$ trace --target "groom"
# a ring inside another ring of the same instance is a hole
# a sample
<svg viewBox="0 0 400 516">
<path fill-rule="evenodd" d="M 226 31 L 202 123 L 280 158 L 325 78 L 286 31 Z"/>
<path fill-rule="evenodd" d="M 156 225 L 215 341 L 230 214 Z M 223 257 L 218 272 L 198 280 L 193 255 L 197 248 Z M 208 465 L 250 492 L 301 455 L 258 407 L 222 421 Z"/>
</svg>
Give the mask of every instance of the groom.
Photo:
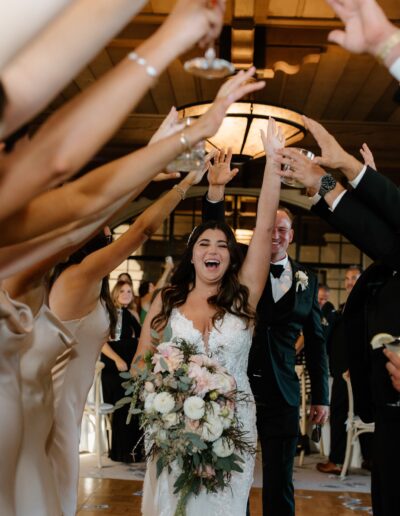
<svg viewBox="0 0 400 516">
<path fill-rule="evenodd" d="M 257 322 L 249 362 L 249 376 L 257 406 L 257 423 L 262 452 L 263 472 L 263 516 L 294 516 L 295 510 L 292 474 L 299 429 L 299 406 L 300 402 L 299 383 L 295 370 L 295 343 L 302 330 L 304 336 L 306 361 L 311 381 L 312 406 L 310 415 L 313 422 L 323 424 L 328 417 L 328 373 L 326 351 L 320 312 L 317 299 L 318 283 L 315 275 L 288 257 L 287 250 L 293 238 L 292 215 L 286 208 L 278 207 L 272 238 L 271 269 L 267 283 L 257 308 Z M 229 177 L 230 162 L 229 155 L 211 168 L 209 175 L 209 190 L 203 201 L 203 218 L 207 220 L 224 220 L 224 185 Z"/>
</svg>

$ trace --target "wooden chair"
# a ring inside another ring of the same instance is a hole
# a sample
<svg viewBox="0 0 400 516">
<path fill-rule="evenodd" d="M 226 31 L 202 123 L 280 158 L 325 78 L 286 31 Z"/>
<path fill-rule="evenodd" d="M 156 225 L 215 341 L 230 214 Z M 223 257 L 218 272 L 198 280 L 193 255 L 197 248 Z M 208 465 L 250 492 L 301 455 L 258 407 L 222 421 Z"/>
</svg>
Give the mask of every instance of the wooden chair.
<svg viewBox="0 0 400 516">
<path fill-rule="evenodd" d="M 97 361 L 95 371 L 94 384 L 94 401 L 87 401 L 85 406 L 84 413 L 89 416 L 88 419 L 94 427 L 95 433 L 95 446 L 97 458 L 97 467 L 102 469 L 101 455 L 102 457 L 102 440 L 104 429 L 106 429 L 106 433 L 105 440 L 109 443 L 107 435 L 111 437 L 111 415 L 114 410 L 114 405 L 103 402 L 101 378 L 101 372 L 105 365 L 102 361 Z"/>
<path fill-rule="evenodd" d="M 295 368 L 300 384 L 300 394 L 301 398 L 300 411 L 300 431 L 302 436 L 306 436 L 307 432 L 307 418 L 306 395 L 306 390 L 305 369 L 304 365 L 296 365 Z M 299 461 L 299 466 L 302 467 L 303 465 L 305 453 L 304 447 L 300 450 Z"/>
<path fill-rule="evenodd" d="M 371 432 L 373 433 L 375 429 L 375 423 L 364 423 L 359 417 L 354 414 L 354 401 L 352 387 L 349 374 L 347 372 L 343 374 L 343 378 L 346 382 L 347 386 L 349 404 L 348 413 L 348 418 L 346 423 L 347 427 L 347 439 L 345 457 L 341 472 L 340 478 L 343 480 L 346 476 L 350 463 L 354 444 L 359 436 L 364 433 Z"/>
</svg>

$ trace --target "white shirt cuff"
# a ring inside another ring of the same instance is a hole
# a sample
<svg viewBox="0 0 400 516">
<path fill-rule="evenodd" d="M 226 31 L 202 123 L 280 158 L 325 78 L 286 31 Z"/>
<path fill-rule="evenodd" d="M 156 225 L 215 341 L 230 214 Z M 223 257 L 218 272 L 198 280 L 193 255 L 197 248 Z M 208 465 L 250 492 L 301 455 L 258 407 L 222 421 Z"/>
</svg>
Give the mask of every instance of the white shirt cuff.
<svg viewBox="0 0 400 516">
<path fill-rule="evenodd" d="M 360 182 L 366 171 L 367 167 L 365 164 L 364 166 L 360 172 L 356 177 L 356 178 L 351 181 L 349 181 L 349 184 L 354 188 L 356 188 Z"/>
<path fill-rule="evenodd" d="M 333 212 L 339 203 L 342 198 L 346 193 L 346 190 L 343 190 L 333 202 L 331 207 L 328 209 Z"/>
<path fill-rule="evenodd" d="M 321 199 L 321 195 L 320 197 L 319 193 L 314 194 L 313 196 L 309 197 L 309 199 L 312 205 L 316 205 L 319 201 Z"/>
<path fill-rule="evenodd" d="M 210 203 L 215 204 L 223 201 L 225 199 L 223 198 L 219 200 L 213 200 L 209 199 L 208 195 L 206 195 L 206 200 Z"/>
</svg>

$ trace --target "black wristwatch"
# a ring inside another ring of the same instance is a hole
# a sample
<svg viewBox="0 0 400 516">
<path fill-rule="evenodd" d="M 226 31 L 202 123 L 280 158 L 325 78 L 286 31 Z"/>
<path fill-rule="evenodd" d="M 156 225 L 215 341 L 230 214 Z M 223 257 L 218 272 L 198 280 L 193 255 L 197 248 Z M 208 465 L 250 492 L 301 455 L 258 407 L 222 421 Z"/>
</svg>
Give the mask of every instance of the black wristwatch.
<svg viewBox="0 0 400 516">
<path fill-rule="evenodd" d="M 337 182 L 333 176 L 329 174 L 326 174 L 321 177 L 320 187 L 318 192 L 321 197 L 324 197 L 326 194 L 334 189 L 337 183 Z"/>
</svg>

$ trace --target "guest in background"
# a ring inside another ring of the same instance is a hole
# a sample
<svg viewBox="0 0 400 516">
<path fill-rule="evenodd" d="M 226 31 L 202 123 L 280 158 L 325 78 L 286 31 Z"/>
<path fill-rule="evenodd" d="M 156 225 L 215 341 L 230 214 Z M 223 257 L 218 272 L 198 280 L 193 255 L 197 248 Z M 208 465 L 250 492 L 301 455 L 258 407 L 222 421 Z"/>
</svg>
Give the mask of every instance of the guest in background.
<svg viewBox="0 0 400 516">
<path fill-rule="evenodd" d="M 346 333 L 343 317 L 343 313 L 346 303 L 342 303 L 331 321 L 331 330 L 327 341 L 330 371 L 333 378 L 331 397 L 330 430 L 330 452 L 328 461 L 324 463 L 318 463 L 316 467 L 320 472 L 340 475 L 345 456 L 347 436 L 346 427 L 346 423 L 349 405 L 347 386 L 342 373 L 348 373 L 349 366 L 348 359 Z M 372 435 L 369 433 L 360 435 L 360 444 L 363 458 L 362 467 L 369 470 L 371 469 L 371 441 Z M 344 280 L 344 285 L 348 296 L 362 272 L 361 266 L 353 265 L 347 269 Z"/>
<path fill-rule="evenodd" d="M 164 270 L 162 274 L 156 284 L 155 284 L 150 281 L 143 281 L 139 287 L 140 309 L 140 321 L 142 325 L 143 323 L 148 311 L 152 301 L 154 293 L 165 286 L 172 271 L 174 267 L 174 264 L 171 256 L 165 257 Z"/>
<path fill-rule="evenodd" d="M 118 373 L 128 370 L 136 351 L 141 328 L 138 321 L 131 311 L 134 306 L 134 298 L 131 283 L 121 281 L 116 284 L 112 292 L 112 298 L 117 310 L 118 315 L 114 338 L 105 343 L 102 349 L 101 360 L 106 365 L 102 371 L 102 383 L 104 402 L 114 404 L 124 396 L 124 390 L 121 385 L 122 380 Z M 142 433 L 139 429 L 139 422 L 137 417 L 132 417 L 130 424 L 126 423 L 129 409 L 129 405 L 124 405 L 112 414 L 112 439 L 109 457 L 114 461 L 130 463 L 134 460 L 132 452 Z M 139 451 L 135 459 L 140 460 L 142 456 Z"/>
<path fill-rule="evenodd" d="M 123 272 L 118 275 L 117 282 L 121 282 L 128 283 L 132 286 L 133 285 L 133 281 L 131 275 L 128 273 L 127 272 Z"/>
<path fill-rule="evenodd" d="M 318 290 L 318 302 L 321 312 L 321 323 L 326 341 L 327 342 L 329 335 L 331 326 L 336 312 L 333 304 L 329 301 L 330 293 L 330 288 L 325 284 L 320 284 Z"/>
</svg>

